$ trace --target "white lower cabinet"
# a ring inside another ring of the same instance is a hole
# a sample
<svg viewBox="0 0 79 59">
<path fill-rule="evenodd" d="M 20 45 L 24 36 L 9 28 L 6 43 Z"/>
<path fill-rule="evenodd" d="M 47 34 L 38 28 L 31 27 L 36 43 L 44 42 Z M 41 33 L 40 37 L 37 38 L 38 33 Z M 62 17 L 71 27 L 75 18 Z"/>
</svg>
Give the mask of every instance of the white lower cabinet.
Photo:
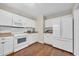
<svg viewBox="0 0 79 59">
<path fill-rule="evenodd" d="M 13 52 L 13 37 L 4 37 L 0 39 L 1 43 L 0 41 L 0 55 L 7 55 Z"/>
<path fill-rule="evenodd" d="M 60 24 L 61 28 L 61 37 L 60 41 L 62 44 L 61 43 L 62 46 L 60 47 L 67 51 L 72 52 L 73 52 L 73 22 L 72 15 L 65 15 L 67 16 L 62 16 L 61 19 L 61 26 Z"/>
<path fill-rule="evenodd" d="M 4 46 L 4 55 L 7 55 L 13 52 L 13 38 L 11 37 L 7 37 L 9 38 L 3 38 L 5 39 L 4 43 L 5 41 Z"/>
<path fill-rule="evenodd" d="M 66 40 L 68 39 L 64 40 L 57 40 L 57 39 L 53 41 L 53 46 L 59 48 L 60 49 L 64 49 L 62 50 L 68 51 L 73 53 L 73 47 L 72 40 Z"/>
<path fill-rule="evenodd" d="M 38 36 L 36 34 L 32 34 L 30 35 L 29 33 L 29 44 L 32 44 L 38 41 L 37 40 L 36 38 Z"/>
<path fill-rule="evenodd" d="M 66 51 L 74 53 L 73 52 L 73 41 L 69 39 L 63 39 L 63 40 L 58 37 L 56 37 L 51 34 L 44 34 L 44 42 L 47 44 L 53 45 L 52 46 Z"/>
<path fill-rule="evenodd" d="M 0 55 L 1 57 L 4 53 L 3 52 L 3 45 L 1 39 L 0 40 Z"/>
<path fill-rule="evenodd" d="M 27 37 L 27 44 L 28 46 L 36 42 L 37 42 L 37 34 L 30 34 L 30 33 L 26 35 Z"/>
<path fill-rule="evenodd" d="M 53 39 L 53 35 L 50 33 L 44 33 L 44 43 L 50 44 L 53 45 L 52 41 Z"/>
</svg>

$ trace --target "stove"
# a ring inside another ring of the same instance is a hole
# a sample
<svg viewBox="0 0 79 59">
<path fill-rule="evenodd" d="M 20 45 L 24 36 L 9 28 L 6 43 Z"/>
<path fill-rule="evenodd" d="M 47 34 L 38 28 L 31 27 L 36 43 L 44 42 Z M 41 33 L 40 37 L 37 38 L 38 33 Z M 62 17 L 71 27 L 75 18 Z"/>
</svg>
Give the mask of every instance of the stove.
<svg viewBox="0 0 79 59">
<path fill-rule="evenodd" d="M 27 39 L 25 34 L 15 34 L 14 37 L 14 52 L 15 52 L 22 49 L 26 47 Z"/>
</svg>

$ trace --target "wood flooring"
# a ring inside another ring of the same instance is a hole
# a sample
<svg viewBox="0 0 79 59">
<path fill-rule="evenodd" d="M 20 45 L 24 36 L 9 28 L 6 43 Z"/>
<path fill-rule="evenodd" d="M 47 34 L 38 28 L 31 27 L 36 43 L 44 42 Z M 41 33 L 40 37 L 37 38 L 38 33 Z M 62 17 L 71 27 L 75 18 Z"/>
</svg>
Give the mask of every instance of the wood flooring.
<svg viewBox="0 0 79 59">
<path fill-rule="evenodd" d="M 62 50 L 56 48 L 46 44 L 36 43 L 35 43 L 31 45 L 30 46 L 23 49 L 17 52 L 13 53 L 7 56 L 73 56 L 73 54 Z"/>
</svg>

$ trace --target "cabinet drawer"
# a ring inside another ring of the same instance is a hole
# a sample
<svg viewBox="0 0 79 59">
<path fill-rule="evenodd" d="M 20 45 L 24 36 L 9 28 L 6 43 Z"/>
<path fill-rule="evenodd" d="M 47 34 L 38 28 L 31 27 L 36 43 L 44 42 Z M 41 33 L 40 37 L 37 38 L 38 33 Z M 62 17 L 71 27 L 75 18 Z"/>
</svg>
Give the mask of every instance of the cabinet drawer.
<svg viewBox="0 0 79 59">
<path fill-rule="evenodd" d="M 54 47 L 56 47 L 70 52 L 73 52 L 73 44 L 72 40 L 54 40 L 53 44 L 54 42 Z"/>
</svg>

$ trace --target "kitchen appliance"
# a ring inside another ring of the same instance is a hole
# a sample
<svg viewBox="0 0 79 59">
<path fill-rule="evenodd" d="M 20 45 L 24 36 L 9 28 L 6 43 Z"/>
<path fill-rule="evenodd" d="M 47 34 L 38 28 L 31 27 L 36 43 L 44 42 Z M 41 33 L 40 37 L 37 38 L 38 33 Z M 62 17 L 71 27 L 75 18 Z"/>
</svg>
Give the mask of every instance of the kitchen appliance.
<svg viewBox="0 0 79 59">
<path fill-rule="evenodd" d="M 25 34 L 18 34 L 14 35 L 14 52 L 15 52 L 22 49 L 26 47 L 27 39 Z"/>
</svg>

